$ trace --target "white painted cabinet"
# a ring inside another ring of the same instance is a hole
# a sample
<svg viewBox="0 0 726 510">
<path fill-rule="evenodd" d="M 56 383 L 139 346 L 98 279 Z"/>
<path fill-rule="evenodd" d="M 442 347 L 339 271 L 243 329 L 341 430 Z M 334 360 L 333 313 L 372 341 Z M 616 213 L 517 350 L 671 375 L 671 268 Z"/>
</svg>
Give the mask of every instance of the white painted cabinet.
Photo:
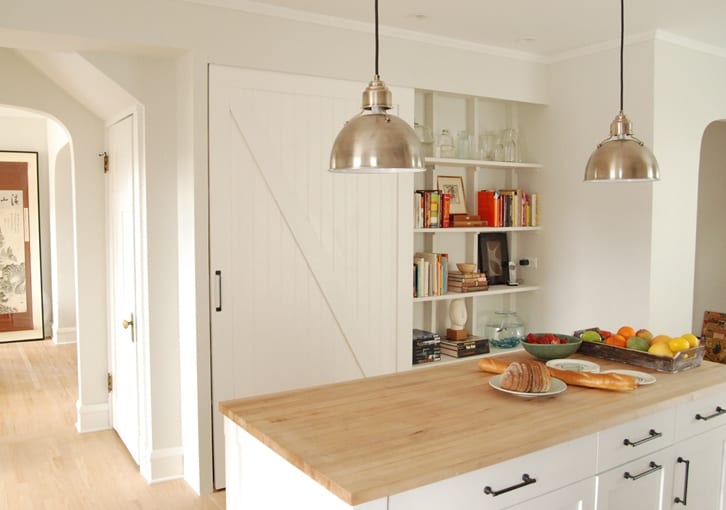
<svg viewBox="0 0 726 510">
<path fill-rule="evenodd" d="M 665 508 L 726 509 L 726 410 L 726 398 L 721 395 L 711 395 L 693 401 L 678 408 L 676 416 L 676 442 L 674 449 L 673 483 L 671 504 Z"/>
<path fill-rule="evenodd" d="M 581 481 L 516 505 L 508 508 L 507 510 L 595 510 L 595 498 L 596 486 L 594 476 Z"/>
<path fill-rule="evenodd" d="M 670 497 L 673 477 L 672 468 L 673 451 L 672 446 L 658 451 L 616 467 L 597 476 L 597 510 L 622 510 L 626 509 L 649 510 L 667 510 Z"/>
<path fill-rule="evenodd" d="M 550 504 L 564 510 L 593 508 L 595 481 L 596 435 L 590 435 L 469 473 L 394 495 L 389 497 L 389 510 L 439 510 L 444 509 L 469 510 L 486 510 L 551 508 Z"/>
<path fill-rule="evenodd" d="M 726 425 L 680 442 L 674 446 L 675 459 L 673 467 L 673 480 L 671 504 L 664 508 L 673 509 L 685 508 L 702 509 L 721 509 L 726 508 Z"/>
</svg>

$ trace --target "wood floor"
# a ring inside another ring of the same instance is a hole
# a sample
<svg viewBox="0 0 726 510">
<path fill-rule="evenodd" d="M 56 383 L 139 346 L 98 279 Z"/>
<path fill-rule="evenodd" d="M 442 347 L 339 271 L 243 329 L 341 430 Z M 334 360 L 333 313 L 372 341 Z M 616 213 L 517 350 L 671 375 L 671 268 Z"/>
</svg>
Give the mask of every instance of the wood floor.
<svg viewBox="0 0 726 510">
<path fill-rule="evenodd" d="M 197 497 L 186 483 L 180 480 L 149 485 L 145 481 L 114 430 L 80 434 L 75 429 L 77 390 L 76 345 L 55 345 L 49 341 L 5 344 L 0 343 L 0 510 L 110 509 L 219 510 L 225 508 L 224 491 L 205 497 Z"/>
</svg>

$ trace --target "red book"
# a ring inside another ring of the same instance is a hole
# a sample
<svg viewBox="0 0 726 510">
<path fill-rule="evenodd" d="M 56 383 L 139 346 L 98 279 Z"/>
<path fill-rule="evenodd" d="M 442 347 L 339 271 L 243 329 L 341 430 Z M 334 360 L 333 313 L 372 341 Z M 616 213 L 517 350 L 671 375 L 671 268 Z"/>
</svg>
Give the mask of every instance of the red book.
<svg viewBox="0 0 726 510">
<path fill-rule="evenodd" d="M 499 222 L 500 221 L 498 192 L 491 190 L 482 190 L 478 192 L 477 200 L 478 202 L 478 214 L 481 219 L 485 221 L 487 226 L 492 227 L 501 226 Z"/>
<path fill-rule="evenodd" d="M 441 221 L 440 225 L 442 228 L 446 228 L 450 227 L 450 203 L 451 195 L 447 193 L 443 193 L 441 196 Z"/>
</svg>

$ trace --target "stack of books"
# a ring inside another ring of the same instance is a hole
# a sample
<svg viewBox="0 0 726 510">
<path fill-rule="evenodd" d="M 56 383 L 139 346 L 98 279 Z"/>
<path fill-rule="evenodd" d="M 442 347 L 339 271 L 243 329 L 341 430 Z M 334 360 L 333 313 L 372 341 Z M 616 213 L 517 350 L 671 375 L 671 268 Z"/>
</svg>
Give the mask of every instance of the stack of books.
<svg viewBox="0 0 726 510">
<path fill-rule="evenodd" d="M 457 341 L 446 339 L 441 340 L 440 347 L 441 354 L 456 358 L 488 353 L 490 353 L 489 340 L 482 337 L 470 336 L 467 339 Z"/>
<path fill-rule="evenodd" d="M 448 270 L 448 255 L 444 253 L 418 252 L 414 254 L 413 265 L 413 297 L 425 297 L 447 294 Z"/>
<path fill-rule="evenodd" d="M 450 203 L 451 197 L 449 193 L 444 193 L 440 190 L 417 190 L 414 194 L 414 228 L 446 228 L 450 226 L 449 221 Z"/>
<path fill-rule="evenodd" d="M 448 275 L 447 284 L 447 292 L 452 293 L 459 293 L 483 291 L 488 290 L 488 282 L 485 273 L 473 272 L 475 273 L 463 273 L 455 271 L 451 271 Z"/>
<path fill-rule="evenodd" d="M 413 329 L 413 348 L 412 363 L 415 364 L 437 361 L 441 360 L 441 340 L 438 334 L 424 330 L 418 329 Z"/>
<path fill-rule="evenodd" d="M 480 217 L 490 227 L 535 226 L 539 226 L 539 197 L 537 193 L 529 193 L 520 189 L 501 189 L 497 190 L 482 190 L 477 192 L 478 212 Z"/>
</svg>

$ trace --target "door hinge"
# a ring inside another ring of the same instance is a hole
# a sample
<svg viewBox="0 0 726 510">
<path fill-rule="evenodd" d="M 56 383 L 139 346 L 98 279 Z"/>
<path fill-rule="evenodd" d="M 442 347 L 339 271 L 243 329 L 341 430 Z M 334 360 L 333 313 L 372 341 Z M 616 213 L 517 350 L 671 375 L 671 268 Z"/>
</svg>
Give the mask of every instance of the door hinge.
<svg viewBox="0 0 726 510">
<path fill-rule="evenodd" d="M 103 167 L 104 173 L 108 173 L 109 169 L 109 158 L 108 153 L 104 151 L 103 153 L 99 153 L 98 156 L 103 158 Z"/>
<path fill-rule="evenodd" d="M 107 373 L 107 386 L 108 392 L 112 392 L 113 390 L 113 378 L 111 373 Z"/>
</svg>

